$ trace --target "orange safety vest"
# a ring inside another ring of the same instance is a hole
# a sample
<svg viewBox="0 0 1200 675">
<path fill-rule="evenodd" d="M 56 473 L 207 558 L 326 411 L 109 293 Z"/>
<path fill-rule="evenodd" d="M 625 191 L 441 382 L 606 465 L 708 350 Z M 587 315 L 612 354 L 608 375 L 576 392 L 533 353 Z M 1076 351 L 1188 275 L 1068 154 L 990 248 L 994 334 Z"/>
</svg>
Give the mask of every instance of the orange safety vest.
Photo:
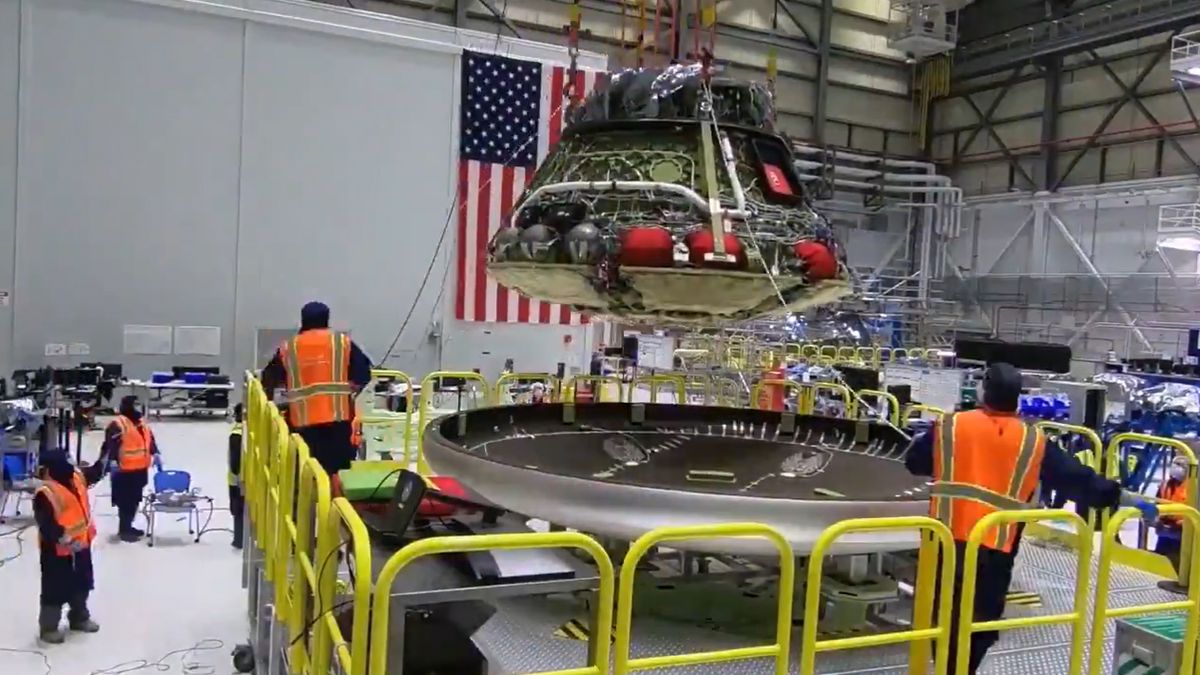
<svg viewBox="0 0 1200 675">
<path fill-rule="evenodd" d="M 95 538 L 97 532 L 91 516 L 86 482 L 81 472 L 75 470 L 72 481 L 75 492 L 53 479 L 49 479 L 35 492 L 45 496 L 50 504 L 57 523 L 63 528 L 65 537 L 69 540 L 82 544 L 85 548 L 89 547 Z M 55 549 L 58 556 L 70 556 L 72 552 L 69 546 L 56 542 Z"/>
<path fill-rule="evenodd" d="M 1162 484 L 1159 494 L 1159 498 L 1163 501 L 1184 504 L 1188 504 L 1188 495 L 1187 486 L 1185 481 L 1173 483 L 1169 481 Z M 1166 515 L 1161 517 L 1164 523 L 1174 526 L 1180 526 L 1182 523 L 1182 517 Z"/>
<path fill-rule="evenodd" d="M 351 419 L 353 410 L 353 389 L 349 379 L 351 341 L 347 335 L 320 329 L 302 332 L 281 345 L 280 354 L 286 373 L 289 420 L 294 428 L 299 428 Z"/>
<path fill-rule="evenodd" d="M 151 449 L 153 445 L 153 434 L 143 419 L 136 422 L 120 414 L 114 421 L 120 428 L 120 443 L 117 460 L 120 471 L 135 471 L 147 469 L 151 463 Z"/>
<path fill-rule="evenodd" d="M 934 446 L 934 484 L 931 489 L 931 516 L 946 524 L 957 541 L 967 542 L 974 527 L 983 517 L 1000 510 L 1017 510 L 1029 508 L 1034 499 L 1045 449 L 1045 439 L 1041 431 L 1012 416 L 974 410 L 944 417 L 935 433 Z M 1016 525 L 1003 525 L 985 535 L 983 546 L 1010 553 L 1016 541 L 1017 529 Z"/>
</svg>

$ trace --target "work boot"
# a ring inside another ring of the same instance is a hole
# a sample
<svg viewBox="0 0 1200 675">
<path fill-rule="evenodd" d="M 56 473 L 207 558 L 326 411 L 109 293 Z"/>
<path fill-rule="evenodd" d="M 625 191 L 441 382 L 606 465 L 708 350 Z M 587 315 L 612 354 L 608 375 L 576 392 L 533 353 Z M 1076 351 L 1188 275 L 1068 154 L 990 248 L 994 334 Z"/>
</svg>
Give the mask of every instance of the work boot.
<svg viewBox="0 0 1200 675">
<path fill-rule="evenodd" d="M 95 633 L 99 631 L 99 625 L 91 619 L 91 615 L 86 605 L 87 594 L 84 594 L 71 602 L 67 617 L 70 630 L 76 632 L 91 633 Z"/>
<path fill-rule="evenodd" d="M 130 525 L 129 531 L 139 537 L 139 538 L 145 536 L 145 531 L 139 528 L 134 527 Z"/>
<path fill-rule="evenodd" d="M 44 642 L 50 644 L 62 644 L 65 640 L 65 635 L 59 628 L 62 612 L 61 606 L 57 605 L 43 605 L 40 609 L 38 621 L 39 625 L 39 639 Z"/>
<path fill-rule="evenodd" d="M 124 542 L 129 543 L 136 543 L 142 538 L 137 532 L 131 529 L 119 533 L 119 539 Z"/>
</svg>

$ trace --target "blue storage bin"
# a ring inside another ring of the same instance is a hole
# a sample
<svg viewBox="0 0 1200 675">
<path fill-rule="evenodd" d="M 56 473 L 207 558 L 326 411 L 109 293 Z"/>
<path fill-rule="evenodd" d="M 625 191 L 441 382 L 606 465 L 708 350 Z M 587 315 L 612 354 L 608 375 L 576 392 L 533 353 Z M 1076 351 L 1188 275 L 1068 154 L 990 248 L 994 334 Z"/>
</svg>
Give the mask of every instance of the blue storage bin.
<svg viewBox="0 0 1200 675">
<path fill-rule="evenodd" d="M 27 466 L 28 456 L 22 453 L 20 454 L 5 454 L 3 457 L 3 480 L 8 481 L 16 481 L 28 478 L 28 468 Z"/>
<path fill-rule="evenodd" d="M 158 384 L 163 384 L 171 382 L 173 378 L 173 373 L 169 372 L 163 372 L 153 372 L 151 376 L 151 383 Z"/>
<path fill-rule="evenodd" d="M 183 378 L 184 384 L 189 384 L 198 385 L 207 384 L 208 374 L 201 372 L 185 372 Z"/>
</svg>

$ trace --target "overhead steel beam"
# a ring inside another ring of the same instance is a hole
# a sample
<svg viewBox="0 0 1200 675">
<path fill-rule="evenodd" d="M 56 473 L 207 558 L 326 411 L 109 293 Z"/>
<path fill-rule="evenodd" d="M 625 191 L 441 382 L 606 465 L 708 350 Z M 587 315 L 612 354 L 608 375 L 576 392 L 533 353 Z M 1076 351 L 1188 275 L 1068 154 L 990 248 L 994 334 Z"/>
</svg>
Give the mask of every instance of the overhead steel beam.
<svg viewBox="0 0 1200 675">
<path fill-rule="evenodd" d="M 832 42 L 832 28 L 833 4 L 832 0 L 823 0 L 820 20 L 818 50 L 818 70 L 814 90 L 814 125 L 813 134 L 816 141 L 820 144 L 826 143 L 826 121 L 827 117 L 829 82 L 829 70 Z"/>
<path fill-rule="evenodd" d="M 965 100 L 973 111 L 979 118 L 983 127 L 997 144 L 1000 150 L 1014 171 L 1026 181 L 1031 189 L 1036 189 L 1037 183 L 1029 174 L 1009 148 L 1005 142 L 995 130 L 972 98 L 967 97 Z"/>
<path fill-rule="evenodd" d="M 469 6 L 472 0 L 455 0 L 454 7 L 454 27 L 465 27 L 467 24 Z"/>
<path fill-rule="evenodd" d="M 1112 0 L 1101 8 L 1095 7 L 1027 27 L 1025 31 L 1013 31 L 1018 37 L 985 39 L 961 46 L 956 52 L 955 73 L 958 78 L 970 78 L 994 72 L 1052 54 L 1067 54 L 1182 27 L 1200 18 L 1200 2 L 1184 0 Z"/>
<path fill-rule="evenodd" d="M 804 36 L 809 42 L 814 44 L 817 42 L 813 37 L 809 30 L 797 16 L 789 4 L 783 0 L 775 0 L 775 7 L 778 11 L 782 11 L 796 28 L 799 29 Z"/>
<path fill-rule="evenodd" d="M 992 119 L 1001 101 L 1019 77 L 1023 67 L 1017 67 L 1012 73 L 988 108 L 986 113 L 982 113 L 982 122 L 971 128 L 968 137 L 956 148 L 955 157 L 964 152 L 972 145 L 978 136 L 986 127 L 992 123 Z M 970 95 L 965 98 L 974 105 Z"/>
<path fill-rule="evenodd" d="M 956 70 L 951 90 L 946 99 L 951 99 L 959 97 L 993 90 L 1001 85 L 999 81 L 990 81 L 972 85 L 967 84 L 970 80 L 962 77 Z M 1155 44 L 1147 47 L 1141 47 L 1104 56 L 1102 61 L 1109 63 L 1136 58 L 1155 53 L 1160 49 L 1161 45 Z M 1092 60 L 1080 60 L 1070 63 L 1064 61 L 1061 72 L 1065 75 L 1080 70 L 1092 68 L 1099 65 Z M 1017 80 L 1015 84 L 1030 82 L 1041 79 L 1042 73 L 1035 71 L 1031 71 Z"/>
<path fill-rule="evenodd" d="M 1160 128 L 1160 138 L 1170 144 L 1179 156 L 1192 167 L 1194 173 L 1200 176 L 1200 165 L 1180 143 L 1178 139 L 1171 135 L 1158 119 L 1147 107 L 1138 95 L 1127 86 L 1108 64 L 1104 63 L 1100 66 L 1112 81 L 1122 88 L 1128 99 L 1146 118 L 1153 125 Z M 1095 58 L 1099 58 L 1094 51 L 1089 53 Z"/>
<path fill-rule="evenodd" d="M 1057 191 L 1062 185 L 1086 154 L 1095 146 L 1097 141 L 1126 103 L 1136 96 L 1141 85 L 1149 75 L 1158 65 L 1171 48 L 1171 41 L 1167 41 L 1150 62 L 1139 74 L 1132 84 L 1126 87 L 1122 82 L 1123 94 L 1121 100 L 1112 106 L 1109 111 L 1093 133 L 1089 137 L 1084 147 L 1077 152 L 1059 176 L 1050 191 Z"/>
<path fill-rule="evenodd" d="M 521 39 L 521 35 L 514 23 L 508 18 L 506 14 L 498 9 L 492 2 L 492 0 L 476 0 L 506 28 L 511 32 L 514 37 Z M 467 0 L 457 0 L 456 9 L 456 16 L 461 11 L 466 11 L 459 9 Z"/>
<path fill-rule="evenodd" d="M 718 35 L 769 45 L 788 50 L 797 50 L 814 55 L 819 54 L 819 45 L 804 37 L 784 35 L 771 31 L 718 21 L 717 26 Z M 837 57 L 893 67 L 900 67 L 904 65 L 902 60 L 864 51 L 831 45 L 830 52 Z"/>
</svg>

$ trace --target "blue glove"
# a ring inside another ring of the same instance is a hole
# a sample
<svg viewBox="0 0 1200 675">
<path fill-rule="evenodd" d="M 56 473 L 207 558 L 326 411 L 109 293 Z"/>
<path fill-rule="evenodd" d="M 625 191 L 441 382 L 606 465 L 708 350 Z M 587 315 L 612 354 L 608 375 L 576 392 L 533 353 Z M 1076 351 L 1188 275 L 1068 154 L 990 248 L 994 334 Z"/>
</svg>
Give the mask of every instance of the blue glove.
<svg viewBox="0 0 1200 675">
<path fill-rule="evenodd" d="M 1138 493 L 1127 491 L 1122 491 L 1119 503 L 1122 507 L 1132 507 L 1137 509 L 1141 514 L 1141 519 L 1148 524 L 1152 525 L 1159 519 L 1159 511 L 1157 505 L 1150 499 Z"/>
<path fill-rule="evenodd" d="M 108 463 L 108 468 L 109 472 L 113 472 L 113 473 L 117 472 L 119 468 L 119 463 L 115 460 L 110 460 Z"/>
<path fill-rule="evenodd" d="M 162 459 L 160 453 L 157 453 L 152 456 L 152 461 L 153 465 L 157 471 L 163 471 Z"/>
</svg>

